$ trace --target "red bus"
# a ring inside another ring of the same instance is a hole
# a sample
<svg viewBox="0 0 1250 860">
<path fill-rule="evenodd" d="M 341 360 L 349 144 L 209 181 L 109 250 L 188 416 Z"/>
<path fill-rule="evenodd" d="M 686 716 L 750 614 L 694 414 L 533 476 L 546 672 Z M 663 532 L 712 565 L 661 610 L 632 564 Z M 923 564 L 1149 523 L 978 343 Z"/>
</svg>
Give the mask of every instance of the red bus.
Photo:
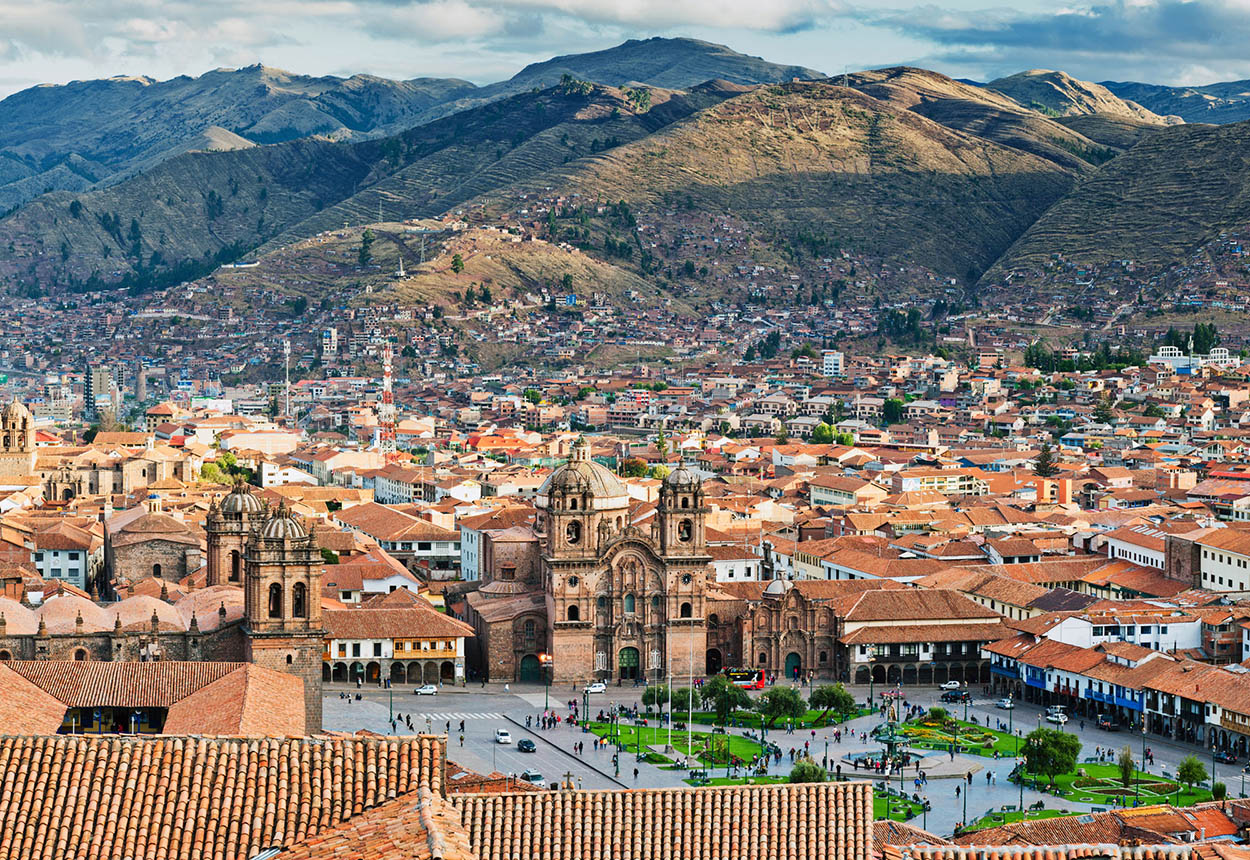
<svg viewBox="0 0 1250 860">
<path fill-rule="evenodd" d="M 744 689 L 764 689 L 764 675 L 762 671 L 753 669 L 725 669 L 725 676 L 735 685 Z"/>
</svg>

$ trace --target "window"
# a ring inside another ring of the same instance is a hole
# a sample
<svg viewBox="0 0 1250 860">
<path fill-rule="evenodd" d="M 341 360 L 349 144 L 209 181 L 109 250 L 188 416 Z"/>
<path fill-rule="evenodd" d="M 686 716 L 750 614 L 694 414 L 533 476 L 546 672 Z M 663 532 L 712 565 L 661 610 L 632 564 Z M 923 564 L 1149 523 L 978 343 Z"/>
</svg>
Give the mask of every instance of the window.
<svg viewBox="0 0 1250 860">
<path fill-rule="evenodd" d="M 826 651 L 820 651 L 818 657 L 818 662 L 821 664 L 826 664 L 828 660 L 828 656 Z"/>
<path fill-rule="evenodd" d="M 430 551 L 431 547 L 430 542 L 418 542 L 417 547 L 418 551 L 426 552 Z"/>
<path fill-rule="evenodd" d="M 580 541 L 581 535 L 581 523 L 577 521 L 572 521 L 567 524 L 566 529 L 566 539 L 569 544 L 576 544 Z"/>
<path fill-rule="evenodd" d="M 359 642 L 352 642 L 352 657 L 361 657 L 361 646 Z"/>
<path fill-rule="evenodd" d="M 307 587 L 303 582 L 297 583 L 293 586 L 292 602 L 292 611 L 293 617 L 300 618 L 306 618 L 308 614 L 307 601 Z"/>
<path fill-rule="evenodd" d="M 268 595 L 268 618 L 281 618 L 283 598 L 281 584 L 274 583 L 269 586 Z"/>
<path fill-rule="evenodd" d="M 651 607 L 653 611 L 658 611 L 661 607 L 661 599 L 659 595 L 653 595 L 651 598 Z"/>
<path fill-rule="evenodd" d="M 346 651 L 346 645 L 343 643 L 339 643 L 337 646 L 337 656 L 342 658 L 347 656 Z"/>
<path fill-rule="evenodd" d="M 761 665 L 765 665 L 767 662 L 767 656 L 765 653 L 761 652 L 758 657 L 758 663 Z"/>
<path fill-rule="evenodd" d="M 534 620 L 527 620 L 524 624 L 523 628 L 525 639 L 534 639 L 536 627 Z"/>
<path fill-rule="evenodd" d="M 382 644 L 379 642 L 375 642 L 373 645 L 373 656 L 378 657 L 382 657 Z"/>
<path fill-rule="evenodd" d="M 352 592 L 348 591 L 341 591 L 341 601 L 351 601 L 352 597 Z"/>
<path fill-rule="evenodd" d="M 679 614 L 681 618 L 688 618 L 692 617 L 692 605 L 688 602 L 683 602 L 681 605 Z"/>
<path fill-rule="evenodd" d="M 602 595 L 597 598 L 596 603 L 597 607 L 602 610 L 607 608 L 607 597 Z"/>
<path fill-rule="evenodd" d="M 631 614 L 635 612 L 635 596 L 631 593 L 624 596 L 624 612 Z"/>
<path fill-rule="evenodd" d="M 79 561 L 79 552 L 73 551 L 68 553 L 68 559 L 72 561 Z"/>
<path fill-rule="evenodd" d="M 87 650 L 80 648 L 75 650 L 74 655 L 74 661 L 87 661 Z"/>
<path fill-rule="evenodd" d="M 241 579 L 241 559 L 239 551 L 232 549 L 230 558 L 231 562 L 229 581 L 238 583 Z"/>
<path fill-rule="evenodd" d="M 567 609 L 567 620 L 573 622 L 580 621 L 580 611 L 578 605 L 574 604 L 569 606 Z"/>
<path fill-rule="evenodd" d="M 683 585 L 690 585 L 693 579 L 690 574 L 685 574 L 681 577 L 681 581 Z"/>
<path fill-rule="evenodd" d="M 678 539 L 683 542 L 688 542 L 692 539 L 693 533 L 693 525 L 690 520 L 686 519 L 680 522 L 678 526 L 677 535 Z"/>
<path fill-rule="evenodd" d="M 287 665 L 291 665 L 293 662 L 293 657 L 291 654 L 287 654 L 286 657 L 286 661 Z"/>
</svg>

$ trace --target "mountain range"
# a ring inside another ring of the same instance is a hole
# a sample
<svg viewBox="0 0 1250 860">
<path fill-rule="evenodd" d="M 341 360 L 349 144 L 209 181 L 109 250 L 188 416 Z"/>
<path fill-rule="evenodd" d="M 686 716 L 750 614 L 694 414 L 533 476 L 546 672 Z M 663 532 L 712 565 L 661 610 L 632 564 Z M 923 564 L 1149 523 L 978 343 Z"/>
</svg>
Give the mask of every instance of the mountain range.
<svg viewBox="0 0 1250 860">
<path fill-rule="evenodd" d="M 764 253 L 852 249 L 884 264 L 907 263 L 966 284 L 1033 267 L 1056 253 L 1076 262 L 1128 259 L 1158 267 L 1250 217 L 1248 170 L 1240 154 L 1250 126 L 1192 123 L 1194 107 L 1172 88 L 1080 81 L 1060 71 L 1031 70 L 979 85 L 908 66 L 827 77 L 812 69 L 780 65 L 691 39 L 649 39 L 530 65 L 508 80 L 482 87 L 459 79 L 312 78 L 259 66 L 163 81 L 128 77 L 31 88 L 0 101 L 0 206 L 11 210 L 0 222 L 0 283 L 25 290 L 90 289 L 118 281 L 139 290 L 195 276 L 223 261 L 269 252 L 341 226 L 468 213 L 482 224 L 516 210 L 516 201 L 536 194 L 620 202 L 644 214 L 659 233 L 680 233 L 693 210 L 734 219 Z M 1206 118 L 1233 117 L 1237 86 L 1231 85 Z M 606 260 L 644 277 L 647 263 Z"/>
</svg>

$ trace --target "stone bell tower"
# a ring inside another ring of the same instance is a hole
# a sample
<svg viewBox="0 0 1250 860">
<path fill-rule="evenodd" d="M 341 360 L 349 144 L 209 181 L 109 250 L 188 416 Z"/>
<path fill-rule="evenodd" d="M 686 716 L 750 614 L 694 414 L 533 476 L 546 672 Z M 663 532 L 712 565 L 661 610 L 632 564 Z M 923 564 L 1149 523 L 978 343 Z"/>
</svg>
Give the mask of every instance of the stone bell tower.
<svg viewBox="0 0 1250 860">
<path fill-rule="evenodd" d="M 307 734 L 320 733 L 322 721 L 322 659 L 325 632 L 322 622 L 320 597 L 323 562 L 314 534 L 306 531 L 283 505 L 271 514 L 246 540 L 243 555 L 243 573 L 245 596 L 244 629 L 248 660 L 253 663 L 298 677 L 303 681 Z"/>
<path fill-rule="evenodd" d="M 33 474 L 36 460 L 36 453 L 34 423 L 32 415 L 22 403 L 15 399 L 5 407 L 0 416 L 0 477 L 27 476 Z"/>
<path fill-rule="evenodd" d="M 260 525 L 264 518 L 265 506 L 258 497 L 253 494 L 251 485 L 239 481 L 218 507 L 215 500 L 206 519 L 207 568 L 206 585 L 211 586 L 225 584 L 243 585 L 243 559 L 249 534 Z"/>
</svg>

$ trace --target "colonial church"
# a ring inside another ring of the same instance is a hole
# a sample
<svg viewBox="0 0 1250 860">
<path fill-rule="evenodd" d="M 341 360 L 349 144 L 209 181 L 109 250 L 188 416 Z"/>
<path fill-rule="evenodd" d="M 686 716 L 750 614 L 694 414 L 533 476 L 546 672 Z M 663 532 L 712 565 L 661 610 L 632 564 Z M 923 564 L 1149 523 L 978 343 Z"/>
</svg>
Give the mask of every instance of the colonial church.
<svg viewBox="0 0 1250 860">
<path fill-rule="evenodd" d="M 608 469 L 592 460 L 587 442 L 580 438 L 572 448 L 570 461 L 554 471 L 537 492 L 533 576 L 511 581 L 516 564 L 498 568 L 505 582 L 485 582 L 469 604 L 483 651 L 481 663 L 492 676 L 541 681 L 548 670 L 552 682 L 681 678 L 703 675 L 706 644 L 704 594 L 709 568 L 704 522 L 707 513 L 700 479 L 685 468 L 676 469 L 663 481 L 654 522 L 645 530 L 630 524 L 632 503 L 625 485 Z M 543 670 L 537 662 L 542 654 L 551 655 L 550 669 Z"/>
<path fill-rule="evenodd" d="M 165 660 L 249 662 L 298 677 L 303 681 L 306 730 L 311 734 L 321 730 L 322 653 L 324 638 L 320 600 L 324 564 L 316 540 L 285 507 L 269 509 L 244 485 L 239 485 L 210 511 L 207 528 L 207 584 L 172 604 L 150 595 L 138 595 L 104 606 L 72 594 L 52 597 L 34 609 L 7 598 L 0 598 L 0 660 L 91 660 L 114 661 Z"/>
</svg>

